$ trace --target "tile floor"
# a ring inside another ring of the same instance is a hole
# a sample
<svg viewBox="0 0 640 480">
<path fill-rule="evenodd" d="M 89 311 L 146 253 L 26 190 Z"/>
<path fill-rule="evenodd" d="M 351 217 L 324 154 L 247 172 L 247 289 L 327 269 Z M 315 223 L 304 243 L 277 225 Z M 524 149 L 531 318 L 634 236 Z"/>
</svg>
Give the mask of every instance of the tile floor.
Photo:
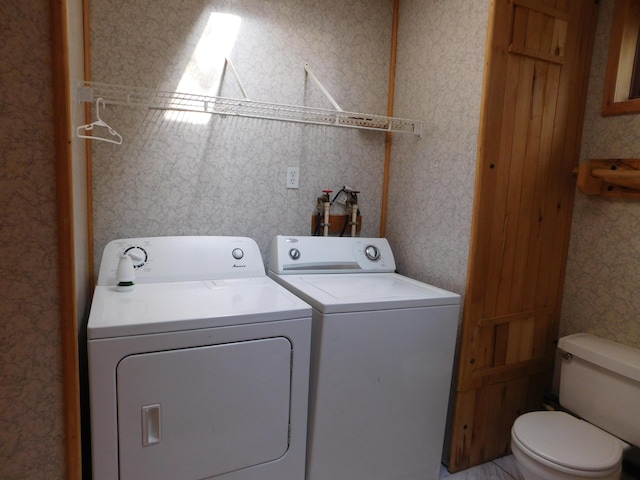
<svg viewBox="0 0 640 480">
<path fill-rule="evenodd" d="M 513 455 L 509 455 L 490 462 L 459 472 L 452 474 L 448 472 L 444 466 L 441 467 L 440 479 L 455 480 L 523 480 L 517 469 Z"/>
<path fill-rule="evenodd" d="M 449 473 L 443 465 L 440 474 L 440 479 L 455 480 L 524 480 L 518 471 L 512 454 L 490 462 L 453 474 Z M 623 472 L 621 480 L 639 480 L 636 476 Z"/>
</svg>

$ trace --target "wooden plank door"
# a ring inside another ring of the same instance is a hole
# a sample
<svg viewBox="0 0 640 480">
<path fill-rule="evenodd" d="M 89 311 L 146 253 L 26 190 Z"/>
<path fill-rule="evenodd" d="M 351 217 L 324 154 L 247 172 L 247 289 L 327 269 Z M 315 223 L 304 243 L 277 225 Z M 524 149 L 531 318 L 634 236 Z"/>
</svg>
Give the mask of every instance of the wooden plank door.
<svg viewBox="0 0 640 480">
<path fill-rule="evenodd" d="M 458 471 L 509 453 L 511 426 L 518 414 L 541 407 L 541 394 L 550 388 L 575 186 L 572 170 L 577 164 L 597 11 L 595 0 L 493 0 L 488 41 L 468 284 L 465 300 L 455 409 L 451 432 L 449 470 Z"/>
</svg>

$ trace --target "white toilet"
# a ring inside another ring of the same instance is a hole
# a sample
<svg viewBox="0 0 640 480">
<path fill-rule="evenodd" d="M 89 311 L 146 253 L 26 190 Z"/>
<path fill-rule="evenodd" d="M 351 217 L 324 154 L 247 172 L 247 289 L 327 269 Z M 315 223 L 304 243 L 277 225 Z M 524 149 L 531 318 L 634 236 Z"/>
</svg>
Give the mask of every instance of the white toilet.
<svg viewBox="0 0 640 480">
<path fill-rule="evenodd" d="M 630 444 L 640 446 L 640 350 L 583 333 L 560 338 L 558 347 L 563 355 L 560 378 L 560 404 L 583 420 L 563 412 L 549 411 L 528 413 L 516 418 L 511 433 L 511 449 L 524 480 L 573 480 L 582 479 L 619 480 L 621 475 L 622 451 Z"/>
</svg>

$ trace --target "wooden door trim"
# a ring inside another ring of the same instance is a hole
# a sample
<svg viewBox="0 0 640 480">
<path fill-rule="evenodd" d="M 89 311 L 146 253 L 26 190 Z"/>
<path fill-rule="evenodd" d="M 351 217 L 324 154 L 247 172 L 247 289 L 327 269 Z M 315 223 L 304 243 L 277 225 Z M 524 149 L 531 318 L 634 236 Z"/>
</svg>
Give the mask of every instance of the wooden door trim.
<svg viewBox="0 0 640 480">
<path fill-rule="evenodd" d="M 64 430 L 66 478 L 70 480 L 80 480 L 82 469 L 80 422 L 80 395 L 77 320 L 77 310 L 74 239 L 74 221 L 71 137 L 71 106 L 68 16 L 68 7 L 67 0 L 50 0 L 51 38 L 52 51 L 53 97 L 55 144 L 58 232 L 60 318 L 62 341 L 62 365 L 64 408 Z"/>
<path fill-rule="evenodd" d="M 578 162 L 588 76 L 595 31 L 597 5 L 588 1 L 505 0 L 491 2 L 487 42 L 476 172 L 476 186 L 458 373 L 448 468 L 454 472 L 508 453 L 510 421 L 528 409 L 541 408 L 541 394 L 550 387 L 559 317 L 575 185 L 571 170 Z M 503 402 L 505 414 L 492 423 L 482 416 L 494 414 L 483 401 Z M 550 3 L 567 11 L 559 16 Z M 514 53 L 514 44 L 528 50 Z M 539 13 L 531 13 L 522 9 L 531 8 Z"/>
</svg>

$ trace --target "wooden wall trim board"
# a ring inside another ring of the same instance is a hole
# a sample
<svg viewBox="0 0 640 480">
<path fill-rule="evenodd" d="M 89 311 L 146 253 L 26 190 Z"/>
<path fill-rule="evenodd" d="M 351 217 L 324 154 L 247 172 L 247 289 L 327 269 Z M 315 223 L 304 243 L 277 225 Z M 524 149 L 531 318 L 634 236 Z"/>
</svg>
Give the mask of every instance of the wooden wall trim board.
<svg viewBox="0 0 640 480">
<path fill-rule="evenodd" d="M 85 141 L 86 157 L 86 167 L 87 217 L 88 259 L 88 278 L 91 287 L 89 290 L 91 296 L 93 293 L 93 285 L 95 285 L 93 228 L 93 200 L 92 177 L 92 146 L 90 141 Z M 83 22 L 83 41 L 84 63 L 84 81 L 91 81 L 90 37 L 89 12 L 89 0 L 82 0 Z M 86 123 L 89 124 L 92 120 L 92 103 L 85 103 L 85 115 Z"/>
<path fill-rule="evenodd" d="M 50 0 L 50 8 L 52 37 L 53 97 L 54 119 L 58 230 L 60 319 L 62 340 L 62 362 L 63 376 L 66 471 L 66 478 L 70 480 L 81 480 L 81 463 L 79 369 L 77 326 L 77 312 L 74 250 L 72 157 L 71 146 L 71 102 L 69 70 L 69 54 L 68 9 L 66 0 Z"/>
<path fill-rule="evenodd" d="M 576 181 L 572 172 L 578 161 L 597 11 L 596 2 L 583 0 L 505 0 L 491 3 L 486 56 L 471 244 L 463 318 L 455 407 L 448 467 L 453 472 L 508 454 L 511 424 L 520 413 L 541 407 L 542 392 L 550 389 Z"/>
<path fill-rule="evenodd" d="M 393 12 L 390 63 L 389 79 L 388 102 L 387 116 L 392 117 L 394 108 L 395 79 L 397 47 L 399 11 L 400 0 L 394 0 Z M 391 153 L 393 134 L 387 131 L 385 141 L 385 154 L 382 195 L 381 204 L 380 233 L 380 237 L 385 237 L 386 233 L 386 225 L 388 201 L 389 179 L 390 171 Z"/>
</svg>

